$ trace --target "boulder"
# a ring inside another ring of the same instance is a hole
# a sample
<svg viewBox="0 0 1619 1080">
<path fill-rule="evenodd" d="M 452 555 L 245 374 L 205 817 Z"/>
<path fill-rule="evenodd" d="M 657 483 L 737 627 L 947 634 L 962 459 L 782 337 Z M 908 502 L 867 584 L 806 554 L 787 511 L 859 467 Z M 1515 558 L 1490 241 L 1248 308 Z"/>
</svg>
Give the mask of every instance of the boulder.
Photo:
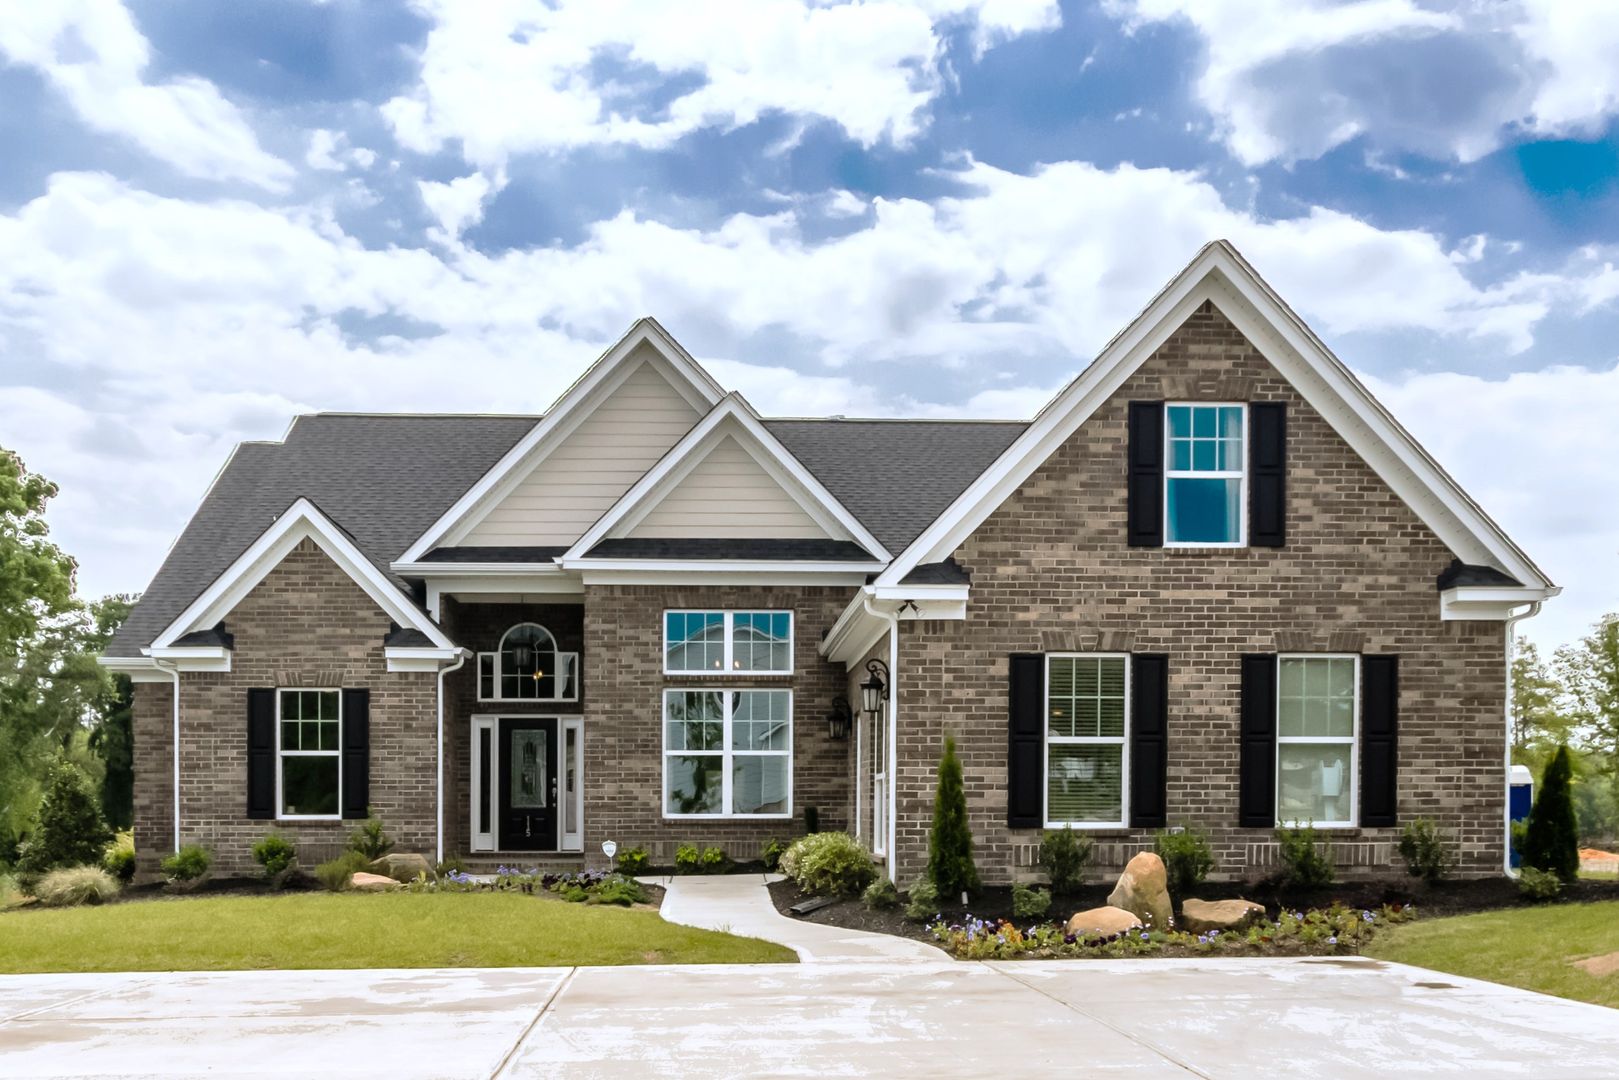
<svg viewBox="0 0 1619 1080">
<path fill-rule="evenodd" d="M 1108 900 L 1108 904 L 1131 912 L 1151 929 L 1168 930 L 1172 924 L 1172 908 L 1167 886 L 1166 868 L 1159 856 L 1151 852 L 1142 852 L 1133 857 L 1126 866 Z"/>
<path fill-rule="evenodd" d="M 402 884 L 387 876 L 360 871 L 353 874 L 350 880 L 349 887 L 356 891 L 384 891 L 401 888 Z"/>
<path fill-rule="evenodd" d="M 1242 930 L 1266 917 L 1264 907 L 1256 903 L 1240 899 L 1209 901 L 1188 899 L 1183 902 L 1180 929 L 1195 933 L 1213 931 Z"/>
<path fill-rule="evenodd" d="M 1142 927 L 1142 922 L 1131 912 L 1117 907 L 1103 906 L 1079 912 L 1073 915 L 1066 924 L 1066 933 L 1080 938 L 1101 936 L 1108 937 Z"/>
<path fill-rule="evenodd" d="M 416 880 L 419 875 L 424 875 L 429 879 L 435 877 L 433 867 L 423 855 L 412 853 L 388 853 L 371 862 L 370 867 L 371 871 L 388 877 L 396 881 L 406 883 Z"/>
</svg>

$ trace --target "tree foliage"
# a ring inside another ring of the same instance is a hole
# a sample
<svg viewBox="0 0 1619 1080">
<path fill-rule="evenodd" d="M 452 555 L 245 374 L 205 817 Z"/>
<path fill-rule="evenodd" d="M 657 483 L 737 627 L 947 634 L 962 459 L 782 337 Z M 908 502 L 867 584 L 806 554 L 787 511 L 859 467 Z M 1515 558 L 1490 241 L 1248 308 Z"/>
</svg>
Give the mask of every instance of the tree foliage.
<svg viewBox="0 0 1619 1080">
<path fill-rule="evenodd" d="M 58 760 L 50 769 L 36 827 L 31 831 L 18 862 L 18 869 L 24 875 L 35 878 L 57 868 L 100 864 L 104 849 L 114 839 L 101 814 L 99 802 L 88 778 L 80 768 L 65 760 Z"/>
<path fill-rule="evenodd" d="M 1578 831 L 1571 791 L 1572 767 L 1568 748 L 1564 746 L 1558 749 L 1546 767 L 1529 816 L 1522 858 L 1525 865 L 1557 874 L 1564 882 L 1573 882 L 1579 873 Z"/>
<path fill-rule="evenodd" d="M 1587 760 L 1593 771 L 1606 780 L 1611 801 L 1619 801 L 1619 613 L 1612 613 L 1601 619 L 1583 639 L 1556 651 L 1556 670 L 1562 689 L 1565 710 L 1572 725 L 1572 736 L 1579 746 L 1588 752 Z"/>
<path fill-rule="evenodd" d="M 1543 659 L 1534 643 L 1528 639 L 1520 637 L 1515 640 L 1512 664 L 1512 744 L 1515 752 L 1539 750 L 1548 755 L 1568 737 L 1569 721 L 1560 708 L 1561 683 Z"/>
<path fill-rule="evenodd" d="M 968 820 L 962 768 L 953 737 L 947 735 L 938 772 L 938 783 L 932 825 L 930 832 L 927 875 L 942 896 L 950 897 L 979 888 L 979 879 L 972 853 L 972 838 Z"/>
</svg>

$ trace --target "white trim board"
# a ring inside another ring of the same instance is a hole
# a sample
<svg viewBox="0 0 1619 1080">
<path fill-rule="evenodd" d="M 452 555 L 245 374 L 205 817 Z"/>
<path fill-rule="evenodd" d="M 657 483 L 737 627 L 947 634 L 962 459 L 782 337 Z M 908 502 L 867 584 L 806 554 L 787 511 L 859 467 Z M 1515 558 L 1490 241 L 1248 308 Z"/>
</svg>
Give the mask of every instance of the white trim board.
<svg viewBox="0 0 1619 1080">
<path fill-rule="evenodd" d="M 418 629 L 439 649 L 454 649 L 454 643 L 372 563 L 347 535 L 306 498 L 297 499 L 161 633 L 144 653 L 161 657 L 184 634 L 214 626 L 233 610 L 248 594 L 306 538 L 312 541 L 400 626 Z"/>
<path fill-rule="evenodd" d="M 399 557 L 399 563 L 416 563 L 437 545 L 457 543 L 542 461 L 635 370 L 636 365 L 628 362 L 642 344 L 652 347 L 661 373 L 698 413 L 704 413 L 725 396 L 723 388 L 652 318 L 644 317 L 636 321 L 617 342 L 599 357 L 522 439 L 521 439 Z"/>
<path fill-rule="evenodd" d="M 1104 403 L 1204 301 L 1211 301 L 1440 539 L 1465 562 L 1495 566 L 1549 597 L 1560 591 L 1386 411 L 1345 366 L 1278 297 L 1226 240 L 1209 243 L 1153 300 L 1140 315 L 1103 348 L 1097 359 L 1051 401 L 1027 428 L 878 578 L 878 585 L 897 585 L 915 566 L 947 557 Z"/>
<path fill-rule="evenodd" d="M 557 561 L 566 569 L 603 564 L 587 554 L 601 540 L 626 536 L 726 437 L 733 438 L 810 517 L 833 538 L 850 539 L 882 562 L 892 557 L 881 544 L 764 426 L 741 394 L 730 393 L 648 471 Z"/>
</svg>

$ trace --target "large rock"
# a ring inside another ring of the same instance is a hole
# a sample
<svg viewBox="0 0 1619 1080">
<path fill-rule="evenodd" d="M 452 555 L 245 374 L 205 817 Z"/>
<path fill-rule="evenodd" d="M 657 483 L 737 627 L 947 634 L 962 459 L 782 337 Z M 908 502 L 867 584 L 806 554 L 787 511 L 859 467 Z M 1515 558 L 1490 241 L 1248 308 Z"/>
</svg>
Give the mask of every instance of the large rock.
<svg viewBox="0 0 1619 1080">
<path fill-rule="evenodd" d="M 356 891 L 384 891 L 401 888 L 401 883 L 387 876 L 363 872 L 356 872 L 351 876 L 349 887 Z"/>
<path fill-rule="evenodd" d="M 1209 901 L 1188 899 L 1183 902 L 1180 929 L 1196 933 L 1245 929 L 1265 917 L 1265 908 L 1256 903 L 1240 899 Z"/>
<path fill-rule="evenodd" d="M 388 853 L 371 862 L 370 869 L 374 872 L 388 877 L 396 881 L 406 883 L 416 880 L 419 875 L 425 875 L 429 880 L 434 877 L 433 868 L 423 855 L 412 853 Z"/>
<path fill-rule="evenodd" d="M 1172 926 L 1172 908 L 1167 886 L 1166 868 L 1159 856 L 1150 852 L 1143 852 L 1133 857 L 1126 866 L 1108 900 L 1109 905 L 1130 911 L 1151 929 L 1166 930 Z"/>
<path fill-rule="evenodd" d="M 1091 937 L 1109 937 L 1142 927 L 1142 922 L 1131 912 L 1117 907 L 1103 906 L 1076 913 L 1067 922 L 1066 933 L 1080 938 Z"/>
</svg>

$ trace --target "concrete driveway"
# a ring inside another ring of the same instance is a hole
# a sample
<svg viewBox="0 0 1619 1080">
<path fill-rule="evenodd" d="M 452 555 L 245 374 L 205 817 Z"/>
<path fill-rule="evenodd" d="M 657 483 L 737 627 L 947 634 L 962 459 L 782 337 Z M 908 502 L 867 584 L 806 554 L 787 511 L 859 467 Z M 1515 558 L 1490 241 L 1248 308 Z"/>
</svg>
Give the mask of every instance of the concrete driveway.
<svg viewBox="0 0 1619 1080">
<path fill-rule="evenodd" d="M 866 962 L 783 965 L 551 969 L 273 972 L 0 976 L 0 1076 L 386 1076 L 390 1077 L 863 1076 L 964 1077 L 1054 1075 L 1154 1077 L 1619 1077 L 1619 1012 L 1375 961 L 1341 960 L 1082 961 L 995 964 Z"/>
</svg>

